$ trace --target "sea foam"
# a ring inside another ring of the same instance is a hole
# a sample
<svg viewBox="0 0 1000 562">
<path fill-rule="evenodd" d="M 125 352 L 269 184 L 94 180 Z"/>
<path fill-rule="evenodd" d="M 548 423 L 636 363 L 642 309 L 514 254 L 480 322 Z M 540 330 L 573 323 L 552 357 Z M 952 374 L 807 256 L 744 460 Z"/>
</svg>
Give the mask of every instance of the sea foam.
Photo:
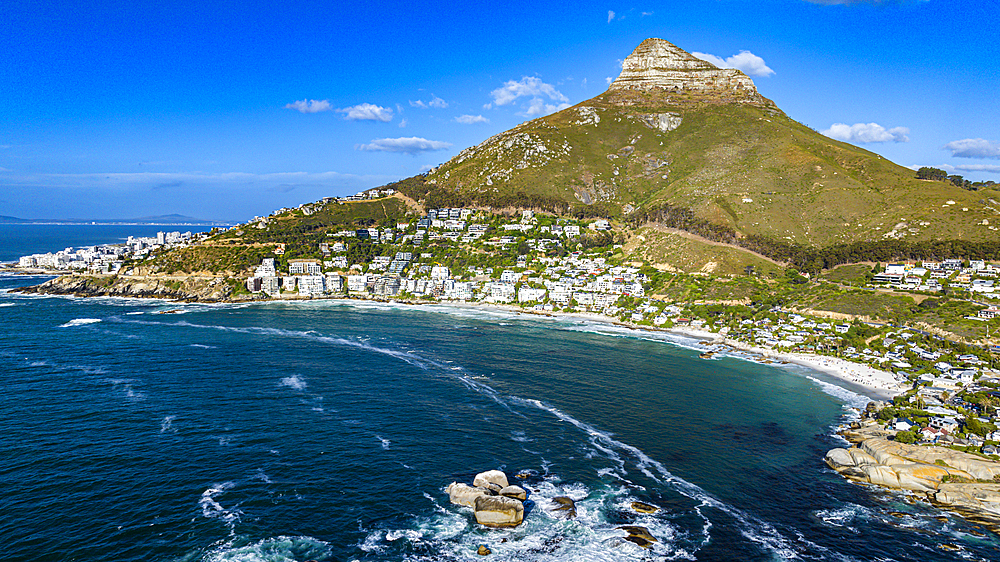
<svg viewBox="0 0 1000 562">
<path fill-rule="evenodd" d="M 101 322 L 101 319 L 88 318 L 77 318 L 70 321 L 58 327 L 65 328 L 72 327 L 90 324 L 97 323 Z"/>
<path fill-rule="evenodd" d="M 279 384 L 299 391 L 307 389 L 307 382 L 303 378 L 298 375 L 294 375 L 289 377 L 285 377 L 281 379 Z"/>
</svg>

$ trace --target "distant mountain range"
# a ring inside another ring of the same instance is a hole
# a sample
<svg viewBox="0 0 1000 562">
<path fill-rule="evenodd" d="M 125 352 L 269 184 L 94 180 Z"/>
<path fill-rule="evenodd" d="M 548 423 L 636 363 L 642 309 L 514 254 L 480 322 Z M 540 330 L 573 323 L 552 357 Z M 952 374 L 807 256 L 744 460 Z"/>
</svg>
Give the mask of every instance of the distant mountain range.
<svg viewBox="0 0 1000 562">
<path fill-rule="evenodd" d="M 117 224 L 130 225 L 166 225 L 216 226 L 227 226 L 233 224 L 232 222 L 200 219 L 177 214 L 162 215 L 122 219 L 26 219 L 0 215 L 0 224 L 55 224 L 78 225 L 90 224 L 95 225 L 113 225 Z"/>
</svg>

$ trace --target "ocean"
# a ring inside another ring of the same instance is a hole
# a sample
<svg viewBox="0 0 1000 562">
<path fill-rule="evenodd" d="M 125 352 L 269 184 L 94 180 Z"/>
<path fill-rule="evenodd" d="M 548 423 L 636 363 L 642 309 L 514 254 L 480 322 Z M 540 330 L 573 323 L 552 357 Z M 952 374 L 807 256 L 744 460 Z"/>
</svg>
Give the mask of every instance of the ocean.
<svg viewBox="0 0 1000 562">
<path fill-rule="evenodd" d="M 196 232 L 208 230 L 204 227 L 179 225 L 90 225 L 84 224 L 62 225 L 32 224 L 0 224 L 0 262 L 16 262 L 20 256 L 41 253 L 55 252 L 70 247 L 77 248 L 102 244 L 124 243 L 129 236 L 142 237 L 155 237 L 157 232 L 187 231 Z"/>
<path fill-rule="evenodd" d="M 411 306 L 335 300 L 244 305 L 181 304 L 155 300 L 21 296 L 6 290 L 46 279 L 0 276 L 0 358 L 5 387 L 0 399 L 4 493 L 0 494 L 0 560 L 146 561 L 591 560 L 1000 560 L 1000 539 L 953 515 L 935 509 L 919 496 L 853 485 L 823 465 L 825 451 L 844 444 L 834 430 L 869 400 L 807 369 L 758 364 L 732 355 L 700 360 L 697 342 L 677 336 L 628 330 L 577 319 L 547 318 L 436 305 Z M 444 490 L 451 481 L 470 483 L 476 473 L 499 468 L 531 492 L 524 525 L 504 531 L 479 528 L 468 508 L 451 505 Z M 622 525 L 643 525 L 658 540 L 647 550 L 624 540 Z M 557 495 L 575 499 L 578 516 L 568 520 L 554 508 Z M 654 514 L 635 513 L 633 500 L 658 506 Z M 481 543 L 493 551 L 487 558 L 475 554 Z"/>
</svg>

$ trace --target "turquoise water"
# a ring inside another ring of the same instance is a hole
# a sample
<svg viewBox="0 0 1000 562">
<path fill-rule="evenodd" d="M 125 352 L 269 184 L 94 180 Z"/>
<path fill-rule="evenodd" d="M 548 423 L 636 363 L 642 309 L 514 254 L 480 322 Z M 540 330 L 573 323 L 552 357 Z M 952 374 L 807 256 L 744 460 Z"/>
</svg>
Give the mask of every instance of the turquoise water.
<svg viewBox="0 0 1000 562">
<path fill-rule="evenodd" d="M 440 306 L 407 307 L 342 301 L 230 306 L 182 305 L 156 301 L 30 297 L 0 292 L 0 358 L 6 390 L 0 397 L 4 492 L 0 497 L 0 558 L 7 560 L 277 560 L 476 560 L 475 546 L 488 543 L 494 560 L 774 560 L 994 560 L 1000 557 L 996 537 L 976 537 L 973 526 L 910 497 L 850 485 L 823 465 L 825 451 L 842 443 L 831 430 L 846 417 L 845 405 L 863 405 L 867 399 L 822 381 L 818 375 L 725 357 L 701 361 L 694 342 L 580 322 L 477 312 Z M 524 484 L 532 493 L 525 525 L 513 530 L 480 530 L 467 509 L 450 505 L 443 490 L 451 481 L 470 482 L 475 473 L 494 468 L 532 473 Z M 644 525 L 659 540 L 649 552 L 623 540 L 622 524 Z M 561 494 L 577 499 L 579 516 L 572 521 L 559 518 L 551 498 Z M 663 508 L 654 515 L 638 515 L 628 508 L 637 499 Z M 30 283 L 28 278 L 2 277 L 3 289 Z M 939 549 L 941 542 L 958 545 L 958 553 Z"/>
</svg>

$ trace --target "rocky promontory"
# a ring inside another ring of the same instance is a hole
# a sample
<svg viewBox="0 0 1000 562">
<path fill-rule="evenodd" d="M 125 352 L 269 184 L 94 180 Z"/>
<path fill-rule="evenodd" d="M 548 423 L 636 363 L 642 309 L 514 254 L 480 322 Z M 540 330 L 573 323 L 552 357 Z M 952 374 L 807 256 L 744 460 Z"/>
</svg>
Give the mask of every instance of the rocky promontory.
<svg viewBox="0 0 1000 562">
<path fill-rule="evenodd" d="M 850 448 L 836 448 L 829 451 L 824 459 L 827 465 L 850 480 L 892 489 L 905 490 L 925 494 L 933 504 L 956 512 L 967 519 L 982 524 L 1000 535 L 1000 463 L 978 456 L 944 447 L 913 445 L 893 441 L 882 435 L 867 437 L 863 431 L 846 434 L 848 438 L 856 441 L 857 446 Z"/>
<path fill-rule="evenodd" d="M 232 301 L 233 286 L 220 277 L 189 275 L 175 278 L 159 276 L 71 275 L 65 275 L 38 285 L 14 289 L 14 292 L 29 294 L 67 295 L 85 297 L 101 296 L 106 297 L 157 298 L 175 300 L 209 302 Z"/>
</svg>

